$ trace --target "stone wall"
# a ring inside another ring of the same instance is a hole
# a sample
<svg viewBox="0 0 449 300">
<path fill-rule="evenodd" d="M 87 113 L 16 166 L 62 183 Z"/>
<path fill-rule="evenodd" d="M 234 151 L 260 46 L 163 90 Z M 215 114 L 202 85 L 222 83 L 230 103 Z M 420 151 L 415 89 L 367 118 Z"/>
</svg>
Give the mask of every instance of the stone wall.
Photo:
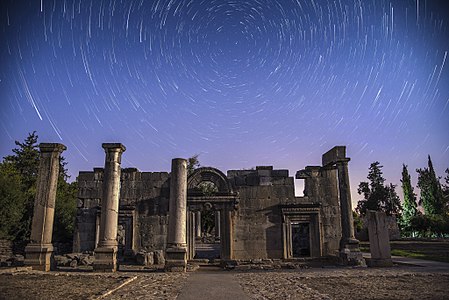
<svg viewBox="0 0 449 300">
<path fill-rule="evenodd" d="M 333 255 L 338 250 L 341 237 L 341 225 L 340 208 L 337 182 L 337 170 L 333 168 L 326 168 L 318 166 L 309 166 L 302 170 L 298 171 L 296 178 L 305 180 L 305 185 L 304 196 L 312 203 L 319 203 L 321 207 L 321 222 L 323 249 L 322 256 Z"/>
<path fill-rule="evenodd" d="M 165 172 L 140 172 L 135 168 L 122 169 L 121 176 L 121 186 L 119 208 L 119 224 L 123 224 L 125 233 L 124 241 L 131 250 L 136 252 L 142 249 L 149 251 L 165 249 L 168 220 L 169 174 Z M 79 188 L 78 199 L 78 210 L 76 220 L 73 251 L 78 252 L 95 250 L 100 212 L 103 180 L 103 168 L 94 168 L 94 172 L 80 172 L 78 179 Z"/>
<path fill-rule="evenodd" d="M 282 220 L 280 208 L 279 204 L 284 204 L 295 203 L 294 188 L 293 178 L 288 176 L 288 170 L 273 170 L 273 167 L 257 167 L 256 170 L 231 170 L 227 172 L 228 178 L 235 192 L 239 193 L 239 209 L 235 212 L 234 225 L 234 259 L 241 259 L 264 258 L 283 258 L 282 225 Z"/>
<path fill-rule="evenodd" d="M 0 256 L 12 256 L 13 254 L 13 242 L 9 240 L 4 239 L 0 239 Z"/>
<path fill-rule="evenodd" d="M 272 166 L 260 166 L 253 170 L 229 170 L 226 176 L 218 170 L 211 168 L 206 168 L 203 173 L 198 172 L 198 178 L 190 177 L 191 183 L 196 184 L 214 179 L 220 189 L 219 193 L 238 200 L 238 205 L 232 204 L 232 218 L 225 219 L 225 214 L 221 219 L 231 223 L 231 229 L 228 233 L 232 234 L 232 241 L 222 241 L 222 251 L 227 251 L 232 248 L 232 259 L 243 259 L 291 258 L 292 245 L 291 226 L 310 222 L 311 252 L 312 257 L 334 255 L 338 250 L 342 233 L 337 174 L 337 170 L 331 167 L 309 166 L 297 173 L 296 178 L 305 180 L 304 197 L 295 197 L 294 178 L 289 176 L 289 170 L 274 170 Z M 118 219 L 119 253 L 165 250 L 167 241 L 170 186 L 170 174 L 165 172 L 141 172 L 134 168 L 122 169 Z M 73 252 L 93 251 L 96 247 L 103 183 L 103 168 L 96 168 L 90 172 L 80 172 L 78 179 L 79 189 L 77 214 L 73 248 Z M 198 197 L 207 198 L 203 194 Z M 229 253 L 221 253 L 229 257 Z"/>
</svg>

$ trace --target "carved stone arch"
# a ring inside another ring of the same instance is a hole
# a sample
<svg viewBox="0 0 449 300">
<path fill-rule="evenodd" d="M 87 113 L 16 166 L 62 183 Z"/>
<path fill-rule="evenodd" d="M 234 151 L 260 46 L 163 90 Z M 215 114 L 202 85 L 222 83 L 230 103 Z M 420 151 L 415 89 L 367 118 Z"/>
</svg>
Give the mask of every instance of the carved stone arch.
<svg viewBox="0 0 449 300">
<path fill-rule="evenodd" d="M 219 170 L 215 168 L 209 167 L 203 167 L 196 169 L 193 173 L 188 176 L 187 183 L 187 187 L 189 191 L 196 191 L 201 182 L 212 182 L 217 188 L 219 193 L 223 193 L 227 194 L 232 193 L 231 185 L 229 183 L 226 176 Z"/>
</svg>

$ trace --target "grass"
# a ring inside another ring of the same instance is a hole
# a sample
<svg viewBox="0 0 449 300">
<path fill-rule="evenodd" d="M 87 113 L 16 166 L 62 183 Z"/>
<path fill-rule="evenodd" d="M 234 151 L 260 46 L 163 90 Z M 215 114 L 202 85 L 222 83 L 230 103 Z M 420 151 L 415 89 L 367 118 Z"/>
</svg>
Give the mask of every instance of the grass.
<svg viewBox="0 0 449 300">
<path fill-rule="evenodd" d="M 436 261 L 449 263 L 449 257 L 445 256 L 437 255 L 431 255 L 424 253 L 416 251 L 410 251 L 397 249 L 393 249 L 392 251 L 391 249 L 391 255 L 398 256 L 427 260 Z"/>
</svg>

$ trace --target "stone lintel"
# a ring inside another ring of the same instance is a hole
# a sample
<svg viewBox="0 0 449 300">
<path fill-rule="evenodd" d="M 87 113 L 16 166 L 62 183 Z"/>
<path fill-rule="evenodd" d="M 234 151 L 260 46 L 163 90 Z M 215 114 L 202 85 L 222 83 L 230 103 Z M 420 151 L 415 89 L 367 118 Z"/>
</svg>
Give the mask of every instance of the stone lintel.
<svg viewBox="0 0 449 300">
<path fill-rule="evenodd" d="M 39 146 L 40 152 L 62 152 L 66 150 L 68 148 L 64 145 L 59 143 L 40 143 Z"/>
<path fill-rule="evenodd" d="M 119 143 L 103 143 L 102 146 L 107 152 L 109 151 L 116 152 L 114 151 L 119 151 L 123 152 L 126 151 L 126 147 L 123 144 Z"/>
<path fill-rule="evenodd" d="M 349 161 L 349 158 L 346 157 L 346 146 L 336 146 L 324 154 L 322 156 L 322 165 L 325 166 L 336 164 L 337 162 L 344 161 Z"/>
<path fill-rule="evenodd" d="M 305 169 L 300 170 L 296 172 L 295 178 L 298 179 L 304 179 L 317 176 L 321 168 L 320 166 L 306 166 Z"/>
</svg>

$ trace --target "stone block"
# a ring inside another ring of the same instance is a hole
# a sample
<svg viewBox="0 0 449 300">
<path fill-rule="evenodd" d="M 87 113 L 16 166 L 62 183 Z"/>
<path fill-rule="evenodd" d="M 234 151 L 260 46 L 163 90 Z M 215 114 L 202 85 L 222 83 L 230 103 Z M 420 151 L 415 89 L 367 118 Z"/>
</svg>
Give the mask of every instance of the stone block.
<svg viewBox="0 0 449 300">
<path fill-rule="evenodd" d="M 93 262 L 94 271 L 107 272 L 115 272 L 117 269 L 117 247 L 102 247 L 100 248 L 96 248 L 95 251 L 95 259 L 94 264 Z"/>
<path fill-rule="evenodd" d="M 152 253 L 154 253 L 154 264 L 160 265 L 164 265 L 165 263 L 164 251 L 162 250 L 156 250 Z"/>
<path fill-rule="evenodd" d="M 136 254 L 136 263 L 139 265 L 147 266 L 155 264 L 154 263 L 154 254 L 153 252 L 149 252 L 141 251 Z"/>
<path fill-rule="evenodd" d="M 257 175 L 262 177 L 263 176 L 267 177 L 271 176 L 271 172 L 272 172 L 271 170 L 261 169 L 262 170 L 257 170 Z"/>
<path fill-rule="evenodd" d="M 256 176 L 250 176 L 246 177 L 246 185 L 251 186 L 258 186 L 260 182 L 260 177 Z"/>
<path fill-rule="evenodd" d="M 164 268 L 166 272 L 184 272 L 186 271 L 187 261 L 187 250 L 184 248 L 167 248 L 166 253 L 165 264 L 165 268 Z"/>
<path fill-rule="evenodd" d="M 273 166 L 256 166 L 256 170 L 271 170 L 269 171 L 273 170 Z"/>
<path fill-rule="evenodd" d="M 25 249 L 26 257 L 24 261 L 26 265 L 31 266 L 33 270 L 45 271 L 49 271 L 53 268 L 54 264 L 53 251 L 53 246 L 50 244 L 29 244 Z"/>
<path fill-rule="evenodd" d="M 234 177 L 236 187 L 237 186 L 242 186 L 246 185 L 246 182 L 244 177 L 238 176 L 236 177 Z"/>
<path fill-rule="evenodd" d="M 346 158 L 346 147 L 344 146 L 335 146 L 330 150 L 324 154 L 323 153 L 322 160 L 322 165 L 325 166 L 334 164 L 339 161 L 347 159 Z"/>
<path fill-rule="evenodd" d="M 285 179 L 287 178 L 283 177 L 272 177 L 272 180 L 271 181 L 273 185 L 284 185 L 285 183 Z"/>
<path fill-rule="evenodd" d="M 294 186 L 294 178 L 292 177 L 289 177 L 285 178 L 285 185 Z"/>
<path fill-rule="evenodd" d="M 260 185 L 263 186 L 271 186 L 272 184 L 272 180 L 271 182 L 272 178 L 270 177 L 260 177 L 259 182 Z"/>
<path fill-rule="evenodd" d="M 278 169 L 276 170 L 272 170 L 271 172 L 271 176 L 274 177 L 288 177 L 289 175 L 289 170 L 283 169 Z"/>
<path fill-rule="evenodd" d="M 370 264 L 373 266 L 390 266 L 392 265 L 390 244 L 387 224 L 386 223 L 386 214 L 383 212 L 372 211 L 368 211 L 368 230 L 369 236 L 371 257 Z"/>
<path fill-rule="evenodd" d="M 65 256 L 61 255 L 55 255 L 54 258 L 57 266 L 69 266 L 70 264 L 71 260 Z"/>
</svg>

